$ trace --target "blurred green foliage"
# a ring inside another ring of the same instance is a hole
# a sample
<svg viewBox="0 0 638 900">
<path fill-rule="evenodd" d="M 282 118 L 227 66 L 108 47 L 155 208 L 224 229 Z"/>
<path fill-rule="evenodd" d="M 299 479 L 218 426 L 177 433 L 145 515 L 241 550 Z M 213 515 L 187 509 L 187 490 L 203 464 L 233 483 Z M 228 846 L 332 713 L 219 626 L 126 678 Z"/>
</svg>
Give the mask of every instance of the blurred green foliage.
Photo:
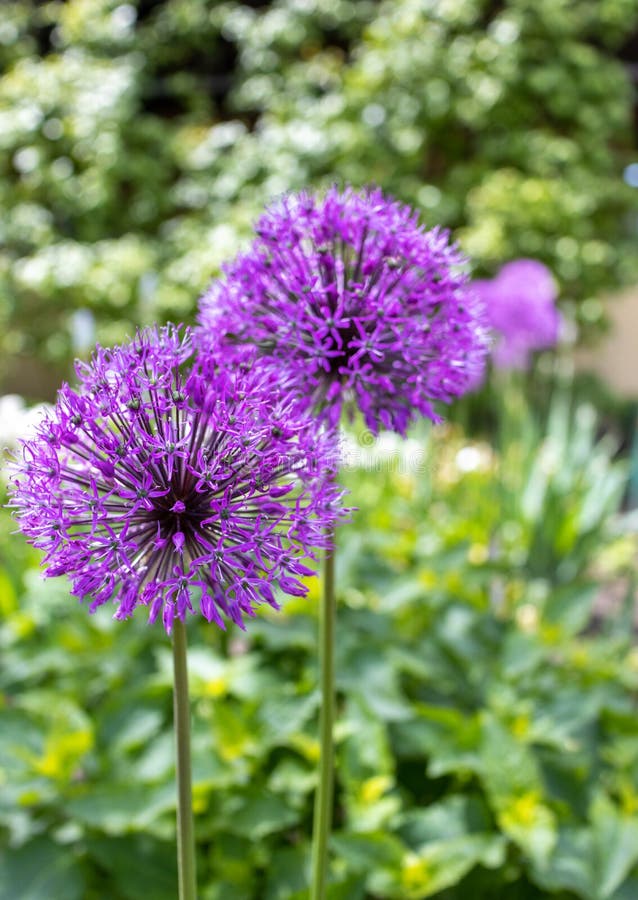
<svg viewBox="0 0 638 900">
<path fill-rule="evenodd" d="M 49 392 L 58 375 L 69 371 L 73 310 L 89 309 L 96 318 L 98 338 L 110 344 L 141 321 L 192 318 L 199 291 L 247 235 L 250 222 L 269 197 L 293 188 L 347 180 L 357 185 L 374 182 L 420 208 L 427 223 L 452 226 L 481 272 L 490 273 L 502 261 L 521 255 L 542 258 L 558 276 L 564 301 L 575 305 L 581 326 L 598 326 L 604 316 L 598 293 L 635 277 L 636 191 L 622 182 L 622 167 L 636 155 L 630 76 L 619 55 L 638 21 L 638 0 L 436 0 L 279 0 L 269 3 L 212 2 L 208 0 L 50 0 L 4 0 L 0 28 L 0 192 L 0 358 L 7 387 L 34 396 Z"/>
<path fill-rule="evenodd" d="M 422 900 L 534 900 L 633 900 L 638 894 L 638 652 L 632 638 L 636 544 L 635 527 L 618 513 L 628 474 L 608 438 L 599 440 L 593 412 L 557 390 L 546 422 L 531 415 L 512 382 L 503 386 L 508 425 L 502 424 L 497 448 L 465 438 L 458 426 L 442 426 L 407 441 L 371 446 L 367 434 L 356 444 L 342 475 L 359 510 L 339 534 L 337 781 L 331 900 Z M 172 660 L 169 642 L 160 627 L 147 627 L 142 618 L 114 623 L 104 607 L 92 618 L 69 597 L 63 580 L 41 581 L 35 553 L 14 537 L 1 537 L 0 623 L 0 899 L 165 900 L 175 897 L 173 746 L 171 719 Z M 317 579 L 309 580 L 310 598 L 290 600 L 281 613 L 263 613 L 242 633 L 189 622 L 191 684 L 194 718 L 194 795 L 202 900 L 305 900 L 317 753 Z M 607 608 L 612 601 L 621 607 L 612 619 Z"/>
</svg>

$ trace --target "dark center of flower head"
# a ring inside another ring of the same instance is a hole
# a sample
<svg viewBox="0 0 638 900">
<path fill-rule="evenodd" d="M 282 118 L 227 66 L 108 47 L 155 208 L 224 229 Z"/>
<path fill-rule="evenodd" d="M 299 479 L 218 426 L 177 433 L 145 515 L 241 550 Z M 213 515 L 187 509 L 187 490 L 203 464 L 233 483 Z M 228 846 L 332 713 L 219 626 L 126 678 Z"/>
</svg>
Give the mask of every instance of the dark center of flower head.
<svg viewBox="0 0 638 900">
<path fill-rule="evenodd" d="M 335 334 L 330 335 L 325 342 L 326 350 L 327 376 L 330 381 L 338 381 L 343 379 L 345 371 L 349 369 L 354 352 L 352 343 L 358 336 L 358 331 L 353 325 L 331 329 Z"/>
<path fill-rule="evenodd" d="M 396 360 L 385 362 L 382 348 L 390 333 L 383 312 L 385 301 L 399 290 L 406 273 L 406 266 L 399 257 L 369 250 L 378 237 L 372 229 L 367 229 L 356 246 L 341 240 L 327 242 L 314 248 L 319 263 L 310 267 L 310 276 L 318 276 L 320 289 L 303 291 L 303 302 L 310 308 L 314 320 L 324 320 L 316 341 L 323 364 L 324 381 L 331 383 L 347 381 L 352 374 L 371 361 L 377 373 L 381 373 L 396 365 Z M 412 266 L 412 277 L 417 269 Z"/>
<path fill-rule="evenodd" d="M 137 506 L 134 523 L 128 532 L 138 545 L 152 576 L 159 579 L 168 578 L 177 561 L 183 565 L 207 552 L 203 541 L 214 543 L 219 536 L 219 529 L 215 524 L 215 515 L 211 509 L 211 501 L 220 501 L 223 495 L 223 478 L 221 483 L 209 472 L 198 474 L 198 456 L 192 448 L 201 442 L 202 436 L 191 441 L 190 448 L 177 457 L 178 448 L 182 443 L 178 434 L 176 441 L 167 442 L 164 452 L 150 455 L 146 477 L 150 474 L 152 485 L 141 488 L 137 495 L 143 502 Z M 218 519 L 223 520 L 226 510 L 222 505 L 217 512 Z"/>
<path fill-rule="evenodd" d="M 156 532 L 162 541 L 173 540 L 176 534 L 182 533 L 189 547 L 193 547 L 193 538 L 196 531 L 201 528 L 201 522 L 209 514 L 208 495 L 185 496 L 182 500 L 181 488 L 179 484 L 171 483 L 169 493 L 164 497 L 159 497 L 153 500 L 153 508 L 148 513 L 148 521 L 155 526 Z"/>
<path fill-rule="evenodd" d="M 396 310 L 398 295 L 408 304 L 417 302 L 411 290 L 415 283 L 426 279 L 426 274 L 395 247 L 397 226 L 376 227 L 367 220 L 359 233 L 341 235 L 333 222 L 326 230 L 330 233 L 319 239 L 312 235 L 313 226 L 304 224 L 294 238 L 283 243 L 258 226 L 261 243 L 253 259 L 240 259 L 232 278 L 241 286 L 241 295 L 253 310 L 251 314 L 219 322 L 226 343 L 232 345 L 253 344 L 263 356 L 303 362 L 311 358 L 318 378 L 323 384 L 320 394 L 331 384 L 347 381 L 369 362 L 379 375 L 397 369 L 397 354 L 386 362 L 383 351 L 394 336 L 387 316 L 388 300 Z M 434 276 L 430 273 L 427 277 L 433 284 Z"/>
</svg>

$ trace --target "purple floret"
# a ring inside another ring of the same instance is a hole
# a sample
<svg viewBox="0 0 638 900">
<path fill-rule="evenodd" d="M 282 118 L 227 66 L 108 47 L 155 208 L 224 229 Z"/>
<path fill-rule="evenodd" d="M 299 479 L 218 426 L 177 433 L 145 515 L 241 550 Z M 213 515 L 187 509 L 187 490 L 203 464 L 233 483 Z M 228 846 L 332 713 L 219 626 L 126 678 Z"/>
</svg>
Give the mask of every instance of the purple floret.
<svg viewBox="0 0 638 900">
<path fill-rule="evenodd" d="M 497 341 L 493 351 L 494 366 L 503 369 L 527 368 L 533 351 L 554 347 L 558 340 L 561 322 L 561 317 L 555 305 L 557 297 L 557 286 L 548 268 L 538 261 L 530 259 L 520 259 L 504 265 L 494 279 L 477 281 L 471 285 L 483 300 L 488 320 L 497 335 Z"/>
<path fill-rule="evenodd" d="M 110 350 L 98 348 L 89 364 L 78 364 L 79 390 L 63 385 L 53 411 L 39 424 L 35 438 L 23 442 L 10 487 L 20 526 L 30 542 L 44 551 L 45 575 L 69 575 L 74 596 L 90 599 L 91 612 L 111 600 L 117 604 L 116 619 L 127 619 L 139 605 L 146 606 L 151 623 L 160 615 L 169 634 L 174 618 L 198 611 L 224 629 L 226 617 L 240 626 L 262 601 L 277 609 L 276 590 L 295 596 L 307 593 L 298 576 L 313 574 L 314 549 L 327 546 L 327 533 L 342 515 L 341 492 L 334 484 L 335 459 L 333 437 L 319 432 L 282 385 L 274 392 L 271 374 L 259 365 L 237 365 L 232 371 L 218 370 L 212 361 L 194 359 L 190 332 L 171 327 L 141 331 L 132 342 Z"/>
<path fill-rule="evenodd" d="M 426 231 L 413 210 L 384 196 L 380 190 L 357 191 L 330 189 L 324 197 L 303 193 L 286 196 L 267 210 L 255 228 L 257 236 L 247 252 L 225 267 L 223 277 L 213 282 L 201 301 L 196 341 L 208 352 L 242 353 L 242 345 L 254 345 L 273 366 L 291 373 L 300 396 L 308 406 L 335 426 L 344 408 L 351 414 L 358 406 L 373 433 L 384 427 L 404 434 L 409 423 L 421 415 L 438 420 L 434 405 L 438 400 L 447 403 L 465 392 L 483 368 L 487 342 L 480 301 L 465 290 L 464 260 L 445 232 L 437 228 Z"/>
</svg>

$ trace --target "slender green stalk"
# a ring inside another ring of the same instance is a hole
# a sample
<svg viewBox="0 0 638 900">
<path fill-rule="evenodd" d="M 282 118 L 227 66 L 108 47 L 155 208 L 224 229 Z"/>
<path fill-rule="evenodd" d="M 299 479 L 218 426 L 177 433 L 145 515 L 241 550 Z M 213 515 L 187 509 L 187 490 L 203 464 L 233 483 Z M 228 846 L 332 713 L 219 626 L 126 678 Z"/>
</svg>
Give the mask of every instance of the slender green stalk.
<svg viewBox="0 0 638 900">
<path fill-rule="evenodd" d="M 321 697 L 320 722 L 320 754 L 317 791 L 315 796 L 313 836 L 311 900 L 324 900 L 326 893 L 328 853 L 328 841 L 331 827 L 333 792 L 333 729 L 335 702 L 334 673 L 334 643 L 336 611 L 334 565 L 335 558 L 334 537 L 332 532 L 333 549 L 325 553 L 325 560 L 322 605 L 320 613 L 319 650 Z"/>
<path fill-rule="evenodd" d="M 173 624 L 174 700 L 174 723 L 176 743 L 177 809 L 177 843 L 179 900 L 196 900 L 197 894 L 193 812 L 192 805 L 190 734 L 190 710 L 188 686 L 186 637 L 186 628 L 184 623 L 177 617 Z"/>
</svg>

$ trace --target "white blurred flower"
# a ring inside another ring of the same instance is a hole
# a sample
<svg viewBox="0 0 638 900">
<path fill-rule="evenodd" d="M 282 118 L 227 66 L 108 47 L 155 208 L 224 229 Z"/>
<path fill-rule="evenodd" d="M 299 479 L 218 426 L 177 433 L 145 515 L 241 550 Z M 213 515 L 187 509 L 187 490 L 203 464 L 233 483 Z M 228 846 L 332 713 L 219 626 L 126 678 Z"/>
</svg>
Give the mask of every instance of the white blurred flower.
<svg viewBox="0 0 638 900">
<path fill-rule="evenodd" d="M 340 437 L 340 465 L 345 468 L 358 468 L 376 471 L 416 472 L 422 470 L 426 462 L 426 447 L 424 443 L 412 438 L 404 439 L 394 432 L 381 432 L 376 438 L 369 430 L 356 437 L 342 430 Z"/>
<path fill-rule="evenodd" d="M 49 408 L 47 404 L 38 404 L 31 407 L 27 407 L 23 398 L 15 394 L 0 396 L 0 448 L 13 448 L 17 443 L 19 438 L 30 438 L 36 424 L 41 418 L 43 413 Z"/>
</svg>

